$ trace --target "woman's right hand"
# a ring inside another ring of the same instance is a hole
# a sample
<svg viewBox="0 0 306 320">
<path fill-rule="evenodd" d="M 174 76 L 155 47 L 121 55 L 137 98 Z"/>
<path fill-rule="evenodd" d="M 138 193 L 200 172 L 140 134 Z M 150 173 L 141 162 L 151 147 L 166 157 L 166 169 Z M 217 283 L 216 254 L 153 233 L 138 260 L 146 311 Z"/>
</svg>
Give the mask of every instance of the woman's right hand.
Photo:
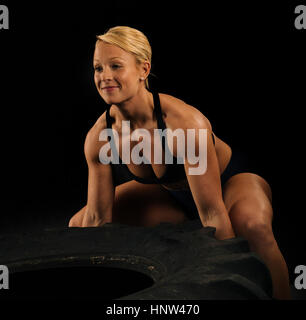
<svg viewBox="0 0 306 320">
<path fill-rule="evenodd" d="M 110 218 L 104 217 L 98 217 L 97 215 L 91 214 L 86 210 L 85 209 L 81 226 L 84 227 L 100 227 L 104 225 L 105 223 L 109 223 L 112 222 L 111 216 Z"/>
</svg>

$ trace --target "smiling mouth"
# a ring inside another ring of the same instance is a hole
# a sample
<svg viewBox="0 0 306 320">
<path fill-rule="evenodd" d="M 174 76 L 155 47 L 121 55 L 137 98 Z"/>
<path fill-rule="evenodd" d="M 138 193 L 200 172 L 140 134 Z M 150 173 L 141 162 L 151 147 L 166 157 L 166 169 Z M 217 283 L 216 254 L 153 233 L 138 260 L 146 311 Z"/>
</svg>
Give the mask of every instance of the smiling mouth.
<svg viewBox="0 0 306 320">
<path fill-rule="evenodd" d="M 109 86 L 101 88 L 103 90 L 112 90 L 120 87 L 117 86 Z"/>
</svg>

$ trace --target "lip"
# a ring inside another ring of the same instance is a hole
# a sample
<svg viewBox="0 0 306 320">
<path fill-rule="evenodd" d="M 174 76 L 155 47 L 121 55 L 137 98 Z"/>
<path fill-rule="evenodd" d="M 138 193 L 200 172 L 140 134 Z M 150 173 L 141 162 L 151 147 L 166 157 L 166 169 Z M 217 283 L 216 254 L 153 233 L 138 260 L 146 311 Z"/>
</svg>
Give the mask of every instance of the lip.
<svg viewBox="0 0 306 320">
<path fill-rule="evenodd" d="M 112 91 L 116 89 L 117 88 L 119 88 L 119 86 L 105 86 L 107 87 L 103 87 L 102 90 L 108 91 Z"/>
</svg>

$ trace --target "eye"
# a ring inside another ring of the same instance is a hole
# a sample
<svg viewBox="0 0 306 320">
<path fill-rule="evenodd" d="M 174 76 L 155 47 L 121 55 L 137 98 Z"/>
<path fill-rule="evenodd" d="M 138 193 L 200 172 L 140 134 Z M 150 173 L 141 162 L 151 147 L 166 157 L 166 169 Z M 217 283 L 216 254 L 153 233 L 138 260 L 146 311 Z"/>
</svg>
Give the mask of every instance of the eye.
<svg viewBox="0 0 306 320">
<path fill-rule="evenodd" d="M 121 65 L 116 64 L 112 65 L 113 70 L 114 69 L 117 69 L 121 67 L 119 66 Z"/>
<path fill-rule="evenodd" d="M 100 72 L 102 71 L 102 67 L 100 66 L 95 66 L 94 69 L 95 71 Z"/>
</svg>

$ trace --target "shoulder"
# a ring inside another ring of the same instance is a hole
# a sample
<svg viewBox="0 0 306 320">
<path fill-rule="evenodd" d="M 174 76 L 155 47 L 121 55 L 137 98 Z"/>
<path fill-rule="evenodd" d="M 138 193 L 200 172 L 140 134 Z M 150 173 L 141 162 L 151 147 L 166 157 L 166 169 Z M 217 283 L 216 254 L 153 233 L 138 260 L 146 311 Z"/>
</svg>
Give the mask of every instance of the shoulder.
<svg viewBox="0 0 306 320">
<path fill-rule="evenodd" d="M 84 152 L 87 160 L 98 161 L 99 161 L 99 152 L 100 148 L 108 141 L 100 141 L 100 139 L 99 139 L 101 131 L 107 128 L 106 117 L 106 110 L 97 120 L 87 133 L 84 145 Z"/>
<path fill-rule="evenodd" d="M 182 100 L 173 96 L 167 94 L 159 93 L 161 106 L 163 113 L 164 120 L 166 124 L 167 128 L 174 130 L 177 128 L 186 128 L 184 129 L 193 128 L 206 128 L 212 130 L 211 124 L 204 114 L 194 106 L 190 105 L 186 103 Z"/>
</svg>

